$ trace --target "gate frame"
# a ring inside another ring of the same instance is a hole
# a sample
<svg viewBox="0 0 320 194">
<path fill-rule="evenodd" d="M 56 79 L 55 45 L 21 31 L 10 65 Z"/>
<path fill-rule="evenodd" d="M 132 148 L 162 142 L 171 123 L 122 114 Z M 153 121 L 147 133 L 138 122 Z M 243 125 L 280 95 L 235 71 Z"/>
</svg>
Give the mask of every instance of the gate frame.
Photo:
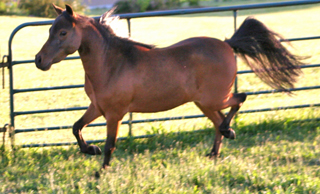
<svg viewBox="0 0 320 194">
<path fill-rule="evenodd" d="M 15 35 L 18 31 L 25 27 L 32 26 L 36 26 L 51 25 L 54 20 L 47 20 L 49 21 L 31 22 L 24 23 L 15 28 L 11 34 L 9 40 L 9 53 L 7 56 L 7 63 L 2 65 L 6 65 L 9 70 L 10 103 L 10 120 L 11 118 L 9 134 L 11 140 L 11 144 L 14 148 L 14 137 L 15 133 L 29 132 L 51 130 L 67 129 L 72 128 L 72 125 L 68 126 L 59 126 L 24 129 L 14 129 L 15 123 L 15 116 L 21 115 L 67 111 L 85 110 L 89 107 L 76 107 L 55 109 L 43 110 L 19 111 L 14 111 L 14 94 L 18 93 L 51 90 L 80 88 L 84 86 L 83 84 L 79 85 L 58 86 L 38 88 L 14 89 L 13 85 L 13 66 L 19 64 L 34 63 L 34 60 L 29 60 L 13 61 L 12 43 Z M 293 1 L 270 3 L 266 3 L 242 5 L 233 6 L 217 7 L 186 9 L 148 12 L 138 13 L 119 14 L 120 19 L 126 19 L 128 27 L 129 37 L 131 34 L 131 19 L 137 18 L 162 16 L 181 15 L 201 13 L 232 11 L 234 20 L 234 30 L 236 30 L 237 22 L 237 14 L 239 10 L 243 10 L 292 6 L 314 4 L 320 3 L 320 0 L 300 0 L 298 1 Z M 131 138 L 147 138 L 154 135 L 150 135 L 132 136 L 132 125 L 136 123 L 141 123 L 172 120 L 189 119 L 205 117 L 203 114 L 197 115 L 180 116 L 170 117 L 151 119 L 133 120 L 133 114 L 129 112 L 129 119 L 126 121 L 122 121 L 122 124 L 127 124 L 129 127 L 129 131 L 128 136 Z M 287 109 L 303 108 L 320 106 L 320 102 L 316 104 L 309 104 L 280 107 L 249 110 L 239 111 L 239 114 L 244 113 L 262 112 Z M 64 143 L 30 144 L 26 145 L 18 145 L 23 148 L 30 147 L 60 146 L 78 144 L 75 142 L 66 142 Z M 281 92 L 278 90 L 263 90 L 265 91 L 246 92 L 247 95 L 267 94 Z M 316 36 L 312 37 L 307 37 L 287 39 L 285 41 L 296 41 L 305 40 L 320 39 L 320 36 Z M 320 86 L 311 86 L 307 87 L 303 87 L 291 89 L 289 91 L 296 91 L 314 89 L 320 89 Z M 107 123 L 95 123 L 88 125 L 88 127 L 105 126 Z M 320 64 L 303 65 L 302 68 L 307 68 L 320 67 Z M 237 71 L 238 75 L 242 74 L 253 73 L 252 70 Z M 97 143 L 106 141 L 104 140 L 98 140 L 86 141 L 89 143 Z M 81 57 L 77 56 L 75 57 L 67 57 L 65 60 L 79 59 Z M 237 78 L 235 84 L 235 93 L 237 93 Z M 118 140 L 126 139 L 129 137 L 119 137 Z M 320 120 L 320 118 L 316 118 L 316 120 Z"/>
</svg>

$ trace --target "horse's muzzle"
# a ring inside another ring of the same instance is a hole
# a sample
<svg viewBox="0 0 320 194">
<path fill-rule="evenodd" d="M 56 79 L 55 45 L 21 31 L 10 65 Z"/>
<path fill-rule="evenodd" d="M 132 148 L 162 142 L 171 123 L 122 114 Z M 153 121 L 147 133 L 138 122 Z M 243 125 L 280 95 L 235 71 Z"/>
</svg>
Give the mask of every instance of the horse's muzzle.
<svg viewBox="0 0 320 194">
<path fill-rule="evenodd" d="M 35 63 L 37 68 L 44 71 L 49 70 L 51 66 L 50 64 L 43 64 L 43 61 L 41 55 L 37 54 L 35 57 Z"/>
</svg>

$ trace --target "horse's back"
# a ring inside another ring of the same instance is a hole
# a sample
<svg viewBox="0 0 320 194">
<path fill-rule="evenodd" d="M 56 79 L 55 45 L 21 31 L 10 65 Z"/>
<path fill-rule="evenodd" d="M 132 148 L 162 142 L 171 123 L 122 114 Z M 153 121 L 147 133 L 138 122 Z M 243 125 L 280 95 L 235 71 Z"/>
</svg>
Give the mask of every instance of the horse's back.
<svg viewBox="0 0 320 194">
<path fill-rule="evenodd" d="M 166 48 L 163 48 L 163 51 L 167 53 L 170 57 L 175 58 L 178 63 L 176 64 L 186 63 L 196 66 L 197 69 L 202 67 L 207 69 L 205 70 L 212 69 L 217 69 L 226 70 L 232 74 L 234 73 L 234 68 L 236 68 L 236 64 L 232 48 L 225 42 L 215 38 L 203 37 L 193 37 L 195 38 L 190 38 L 179 42 Z"/>
<path fill-rule="evenodd" d="M 219 105 L 223 104 L 222 102 L 229 98 L 234 81 L 236 75 L 237 69 L 236 61 L 234 56 L 233 49 L 225 42 L 218 39 L 205 37 L 198 37 L 185 40 L 178 43 L 167 48 L 169 49 L 174 48 L 181 50 L 180 56 L 183 56 L 183 50 L 187 50 L 190 49 L 189 54 L 188 61 L 193 67 L 193 72 L 195 77 L 197 89 L 196 92 L 197 94 L 193 101 L 197 101 L 203 104 L 207 104 L 218 109 L 220 109 Z"/>
<path fill-rule="evenodd" d="M 164 109 L 170 109 L 190 101 L 202 101 L 208 96 L 220 103 L 230 92 L 233 81 L 236 74 L 236 64 L 231 47 L 226 43 L 217 39 L 202 37 L 197 37 L 184 40 L 166 48 L 152 49 L 148 51 L 143 51 L 145 55 L 141 57 L 135 73 L 135 93 L 138 94 L 133 97 L 132 111 L 138 110 L 139 112 L 158 111 L 158 106 Z M 148 107 L 143 107 L 143 104 L 148 104 Z"/>
</svg>

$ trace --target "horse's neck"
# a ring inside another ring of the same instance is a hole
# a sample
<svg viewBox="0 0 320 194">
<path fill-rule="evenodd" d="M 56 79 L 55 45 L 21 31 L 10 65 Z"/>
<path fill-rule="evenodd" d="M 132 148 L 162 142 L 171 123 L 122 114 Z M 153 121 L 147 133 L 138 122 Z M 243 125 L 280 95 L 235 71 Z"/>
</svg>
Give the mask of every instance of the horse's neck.
<svg viewBox="0 0 320 194">
<path fill-rule="evenodd" d="M 120 52 L 113 46 L 110 45 L 117 44 L 112 40 L 108 40 L 111 42 L 107 42 L 97 29 L 91 28 L 84 31 L 81 45 L 78 51 L 79 51 L 80 57 L 82 61 L 86 76 L 90 82 L 96 86 L 102 86 L 109 83 L 110 79 L 115 76 L 112 76 L 117 70 L 120 66 L 119 63 L 122 63 L 124 58 Z"/>
<path fill-rule="evenodd" d="M 86 74 L 90 74 L 92 71 L 96 73 L 99 72 L 103 71 L 104 64 L 105 60 L 106 47 L 105 42 L 103 37 L 99 32 L 98 30 L 92 27 L 87 27 L 89 28 L 84 29 L 82 35 L 82 41 L 79 50 L 79 54 L 83 64 L 84 69 L 86 73 Z"/>
</svg>

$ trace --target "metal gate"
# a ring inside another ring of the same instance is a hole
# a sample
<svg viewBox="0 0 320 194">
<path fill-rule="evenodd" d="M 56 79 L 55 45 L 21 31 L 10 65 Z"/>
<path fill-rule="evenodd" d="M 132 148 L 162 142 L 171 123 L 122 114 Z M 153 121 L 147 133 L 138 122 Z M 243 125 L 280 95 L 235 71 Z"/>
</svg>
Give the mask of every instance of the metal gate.
<svg viewBox="0 0 320 194">
<path fill-rule="evenodd" d="M 50 113 L 66 111 L 73 111 L 86 110 L 88 107 L 81 107 L 61 108 L 41 110 L 19 111 L 15 110 L 15 94 L 30 92 L 37 92 L 53 90 L 64 90 L 77 88 L 81 88 L 85 85 L 69 85 L 65 86 L 43 87 L 35 88 L 15 89 L 13 77 L 14 67 L 19 64 L 34 63 L 34 60 L 14 60 L 13 56 L 12 45 L 14 37 L 20 30 L 26 27 L 33 26 L 51 25 L 53 21 L 43 21 L 41 22 L 30 22 L 22 24 L 16 28 L 15 28 L 10 37 L 9 42 L 9 54 L 4 57 L 0 67 L 8 67 L 9 71 L 10 93 L 10 116 L 11 120 L 9 125 L 5 125 L 0 131 L 5 133 L 9 129 L 9 133 L 13 146 L 14 144 L 14 135 L 18 133 L 24 133 L 37 131 L 54 130 L 72 128 L 72 125 L 57 126 L 47 127 L 29 128 L 15 129 L 15 117 L 22 115 L 38 114 L 43 113 Z M 131 33 L 131 19 L 145 17 L 166 16 L 202 13 L 217 12 L 233 12 L 234 24 L 234 29 L 236 29 L 237 23 L 237 11 L 244 10 L 277 7 L 290 6 L 294 6 L 320 3 L 320 0 L 305 0 L 301 1 L 296 1 L 272 3 L 255 4 L 247 5 L 220 7 L 200 8 L 150 12 L 141 13 L 121 14 L 119 15 L 121 19 L 125 19 L 127 22 L 129 33 Z M 128 119 L 121 123 L 129 126 L 129 134 L 130 138 L 145 138 L 152 135 L 132 136 L 132 124 L 141 123 L 163 121 L 171 120 L 190 119 L 204 117 L 202 114 L 196 115 L 189 115 L 148 119 L 134 120 L 131 112 Z M 248 110 L 241 111 L 238 113 L 247 113 L 271 111 L 277 110 L 303 108 L 320 106 L 320 102 L 313 104 L 304 104 L 271 108 Z M 31 147 L 56 146 L 76 144 L 76 142 L 68 142 L 66 143 L 55 143 L 33 144 L 21 145 L 21 147 Z M 261 90 L 263 91 L 249 92 L 245 92 L 249 95 L 267 94 L 280 92 L 276 90 Z M 298 41 L 320 39 L 320 35 L 313 37 L 304 37 L 289 39 L 289 41 Z M 291 91 L 295 91 L 315 89 L 320 89 L 319 84 L 314 86 L 302 87 L 291 89 Z M 311 64 L 301 67 L 304 68 L 311 68 L 320 67 L 320 64 Z M 105 126 L 107 123 L 96 123 L 88 125 L 88 127 Z M 250 69 L 243 71 L 238 71 L 238 75 L 253 73 Z M 90 143 L 104 142 L 106 140 L 95 140 L 87 142 Z M 69 57 L 65 60 L 70 60 L 79 59 L 79 57 Z M 236 94 L 238 85 L 236 79 L 235 88 L 235 92 Z M 124 139 L 128 137 L 121 137 L 118 139 Z"/>
</svg>

